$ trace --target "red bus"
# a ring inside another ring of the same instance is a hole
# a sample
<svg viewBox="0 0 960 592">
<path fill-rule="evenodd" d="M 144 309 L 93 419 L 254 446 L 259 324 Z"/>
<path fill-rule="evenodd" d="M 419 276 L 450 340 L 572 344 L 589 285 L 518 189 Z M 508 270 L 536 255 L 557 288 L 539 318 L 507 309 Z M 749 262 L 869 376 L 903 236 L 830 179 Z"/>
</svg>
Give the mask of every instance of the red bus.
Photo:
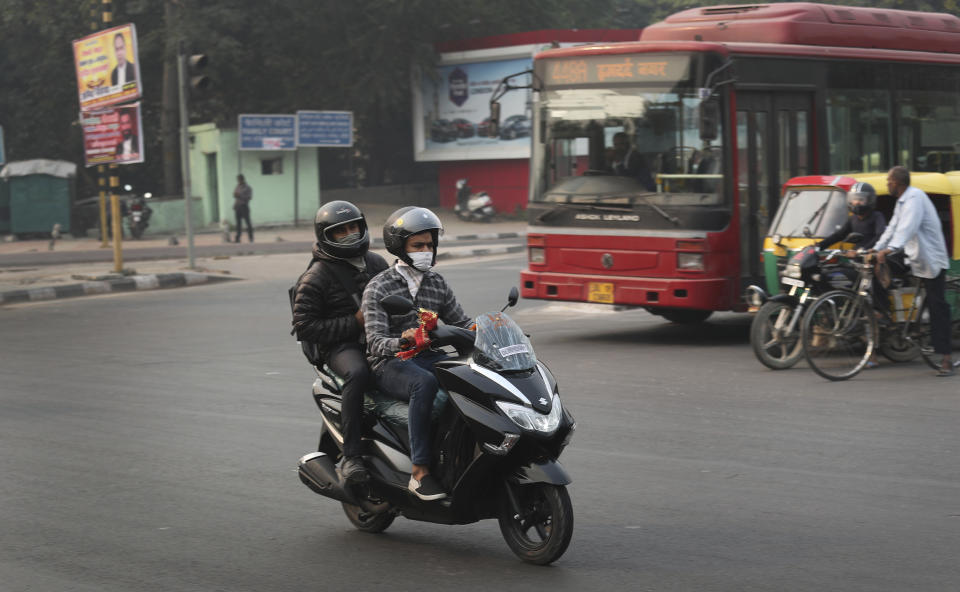
<svg viewBox="0 0 960 592">
<path fill-rule="evenodd" d="M 762 243 L 786 180 L 801 175 L 882 172 L 899 163 L 918 171 L 960 169 L 960 18 L 945 14 L 803 3 L 704 7 L 680 12 L 644 30 L 639 41 L 547 50 L 535 55 L 532 81 L 534 93 L 528 239 L 528 269 L 522 273 L 522 296 L 533 299 L 592 302 L 643 307 L 674 322 L 700 322 L 714 311 L 747 310 L 742 295 L 747 285 L 763 281 Z"/>
</svg>

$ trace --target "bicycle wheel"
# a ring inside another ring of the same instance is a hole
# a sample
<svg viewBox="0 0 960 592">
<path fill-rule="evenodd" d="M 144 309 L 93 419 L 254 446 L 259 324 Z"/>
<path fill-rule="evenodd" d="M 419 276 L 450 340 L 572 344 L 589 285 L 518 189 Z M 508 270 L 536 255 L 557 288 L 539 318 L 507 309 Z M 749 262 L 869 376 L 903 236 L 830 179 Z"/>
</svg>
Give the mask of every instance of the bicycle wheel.
<svg viewBox="0 0 960 592">
<path fill-rule="evenodd" d="M 805 356 L 812 369 L 822 377 L 836 381 L 849 379 L 861 371 L 870 358 L 875 346 L 876 320 L 869 304 L 851 292 L 838 290 L 826 293 L 813 303 L 803 319 L 802 338 Z"/>
</svg>

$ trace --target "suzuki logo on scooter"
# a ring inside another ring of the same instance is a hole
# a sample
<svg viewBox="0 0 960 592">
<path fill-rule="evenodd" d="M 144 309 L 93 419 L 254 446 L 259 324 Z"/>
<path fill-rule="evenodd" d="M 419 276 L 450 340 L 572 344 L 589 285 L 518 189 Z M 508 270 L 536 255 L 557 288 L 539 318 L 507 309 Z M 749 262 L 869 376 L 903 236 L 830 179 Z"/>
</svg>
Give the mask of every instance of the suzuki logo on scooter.
<svg viewBox="0 0 960 592">
<path fill-rule="evenodd" d="M 540 397 L 538 400 L 538 401 L 541 405 L 546 406 L 548 402 L 544 397 Z"/>
</svg>

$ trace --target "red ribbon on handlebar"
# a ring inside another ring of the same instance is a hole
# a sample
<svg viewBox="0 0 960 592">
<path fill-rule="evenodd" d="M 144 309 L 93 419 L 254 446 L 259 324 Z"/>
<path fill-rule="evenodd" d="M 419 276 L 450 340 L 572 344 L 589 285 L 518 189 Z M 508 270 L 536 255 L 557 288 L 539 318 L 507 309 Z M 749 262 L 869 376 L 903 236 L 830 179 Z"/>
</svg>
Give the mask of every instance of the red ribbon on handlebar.
<svg viewBox="0 0 960 592">
<path fill-rule="evenodd" d="M 413 345 L 406 348 L 395 355 L 402 360 L 408 360 L 414 357 L 429 347 L 431 341 L 429 335 L 429 331 L 437 328 L 438 316 L 436 312 L 421 308 L 418 311 L 418 319 L 419 325 L 415 332 L 415 340 Z"/>
</svg>

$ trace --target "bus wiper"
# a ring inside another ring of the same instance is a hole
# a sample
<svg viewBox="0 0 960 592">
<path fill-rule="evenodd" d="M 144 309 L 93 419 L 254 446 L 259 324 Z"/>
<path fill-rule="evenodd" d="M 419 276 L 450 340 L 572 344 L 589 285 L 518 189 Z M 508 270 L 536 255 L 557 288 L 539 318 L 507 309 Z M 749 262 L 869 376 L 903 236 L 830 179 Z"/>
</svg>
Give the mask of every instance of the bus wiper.
<svg viewBox="0 0 960 592">
<path fill-rule="evenodd" d="M 678 217 L 673 216 L 654 203 L 650 201 L 646 195 L 631 194 L 627 195 L 614 195 L 598 196 L 598 200 L 604 201 L 610 199 L 627 199 L 629 204 L 634 204 L 638 200 L 655 211 L 666 220 L 678 226 L 680 225 L 680 221 Z"/>
<path fill-rule="evenodd" d="M 558 202 L 557 206 L 537 216 L 536 221 L 543 222 L 554 217 L 561 212 L 572 206 L 583 210 L 594 211 L 613 212 L 622 213 L 623 209 L 611 206 L 600 206 L 588 203 L 566 202 Z"/>
<path fill-rule="evenodd" d="M 661 208 L 653 202 L 649 201 L 647 197 L 640 195 L 642 196 L 637 196 L 641 201 L 653 209 L 659 214 L 666 220 L 672 223 L 676 226 L 680 226 L 680 221 L 678 217 L 673 216 Z"/>
</svg>

